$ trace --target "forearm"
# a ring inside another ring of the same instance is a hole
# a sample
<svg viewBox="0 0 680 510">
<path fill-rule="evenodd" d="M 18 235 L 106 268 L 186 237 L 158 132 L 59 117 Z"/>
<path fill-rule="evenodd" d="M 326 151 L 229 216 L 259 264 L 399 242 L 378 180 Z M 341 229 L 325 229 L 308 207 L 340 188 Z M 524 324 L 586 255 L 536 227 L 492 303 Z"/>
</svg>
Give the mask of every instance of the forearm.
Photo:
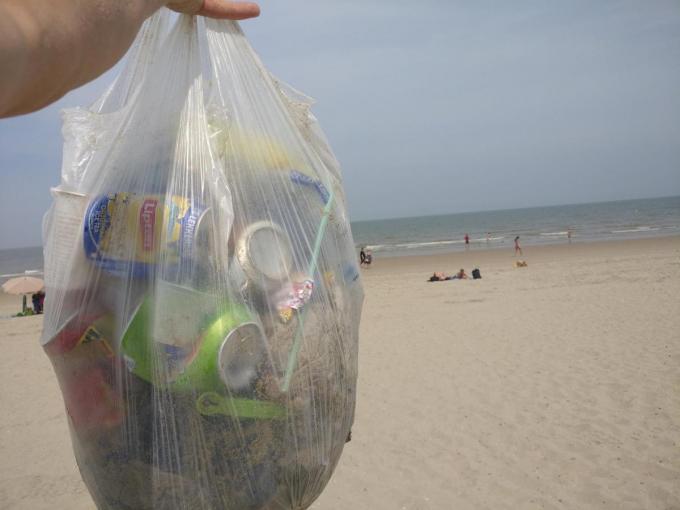
<svg viewBox="0 0 680 510">
<path fill-rule="evenodd" d="M 99 75 L 114 65 L 128 49 L 144 20 L 164 4 L 164 0 L 0 0 L 0 117 L 10 116 L 37 110 Z"/>
</svg>

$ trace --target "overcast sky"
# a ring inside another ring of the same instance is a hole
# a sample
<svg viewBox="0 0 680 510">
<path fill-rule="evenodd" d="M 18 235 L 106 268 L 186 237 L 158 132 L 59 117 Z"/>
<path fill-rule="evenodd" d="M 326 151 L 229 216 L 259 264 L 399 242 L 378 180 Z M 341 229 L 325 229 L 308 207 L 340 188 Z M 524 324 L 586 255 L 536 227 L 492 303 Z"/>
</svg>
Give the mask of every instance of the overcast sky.
<svg viewBox="0 0 680 510">
<path fill-rule="evenodd" d="M 318 100 L 315 110 L 343 166 L 350 213 L 354 220 L 672 195 L 680 195 L 680 1 L 552 1 L 352 0 L 261 0 L 263 17 L 242 25 L 266 65 L 276 75 Z M 0 249 L 40 244 L 40 221 L 50 202 L 49 187 L 58 184 L 61 161 L 60 108 L 90 104 L 113 78 L 116 69 L 39 113 L 0 122 Z"/>
</svg>

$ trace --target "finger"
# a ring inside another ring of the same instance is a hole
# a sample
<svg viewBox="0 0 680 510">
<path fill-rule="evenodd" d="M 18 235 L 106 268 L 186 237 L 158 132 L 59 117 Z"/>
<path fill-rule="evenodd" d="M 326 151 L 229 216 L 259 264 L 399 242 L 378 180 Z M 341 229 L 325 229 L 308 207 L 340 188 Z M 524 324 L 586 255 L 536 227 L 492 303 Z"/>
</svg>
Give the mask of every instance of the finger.
<svg viewBox="0 0 680 510">
<path fill-rule="evenodd" d="M 240 20 L 252 18 L 259 16 L 260 10 L 258 4 L 251 2 L 237 2 L 222 0 L 204 0 L 203 5 L 197 14 L 212 18 L 221 19 Z"/>
</svg>

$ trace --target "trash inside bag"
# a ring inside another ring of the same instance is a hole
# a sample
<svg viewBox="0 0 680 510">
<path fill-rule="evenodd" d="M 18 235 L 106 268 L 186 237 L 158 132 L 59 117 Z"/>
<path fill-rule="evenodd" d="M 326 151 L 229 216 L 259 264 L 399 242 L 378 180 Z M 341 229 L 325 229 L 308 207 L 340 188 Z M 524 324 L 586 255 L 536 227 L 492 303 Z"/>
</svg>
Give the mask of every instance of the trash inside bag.
<svg viewBox="0 0 680 510">
<path fill-rule="evenodd" d="M 130 52 L 124 71 L 93 107 L 65 112 L 62 184 L 53 190 L 54 202 L 44 222 L 47 300 L 42 344 L 57 374 L 69 421 L 75 455 L 84 480 L 98 508 L 115 510 L 172 509 L 306 509 L 318 497 L 333 473 L 353 424 L 356 392 L 358 328 L 363 295 L 337 162 L 310 109 L 310 99 L 270 76 L 235 23 L 158 13 L 147 21 Z"/>
</svg>

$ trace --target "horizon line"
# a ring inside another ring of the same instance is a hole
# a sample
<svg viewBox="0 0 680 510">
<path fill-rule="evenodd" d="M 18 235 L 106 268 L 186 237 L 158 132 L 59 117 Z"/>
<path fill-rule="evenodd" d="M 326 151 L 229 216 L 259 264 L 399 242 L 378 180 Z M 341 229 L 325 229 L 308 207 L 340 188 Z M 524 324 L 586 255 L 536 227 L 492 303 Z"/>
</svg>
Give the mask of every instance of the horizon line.
<svg viewBox="0 0 680 510">
<path fill-rule="evenodd" d="M 446 216 L 462 214 L 469 214 L 490 212 L 514 211 L 519 210 L 545 208 L 595 204 L 601 204 L 642 200 L 664 199 L 673 198 L 680 198 L 680 193 L 674 195 L 656 196 L 648 197 L 628 198 L 590 202 L 579 202 L 556 204 L 537 205 L 533 206 L 492 209 L 473 210 L 443 213 L 405 216 L 398 216 L 368 219 L 350 220 L 350 224 L 355 223 L 398 220 L 417 218 L 426 218 Z M 17 250 L 44 247 L 40 244 L 34 245 L 7 247 L 0 247 L 0 251 Z"/>
<path fill-rule="evenodd" d="M 672 198 L 680 198 L 680 194 L 655 196 L 596 201 L 536 205 L 521 207 L 509 207 L 494 209 L 482 209 L 452 212 L 428 214 L 386 217 L 367 219 L 361 219 L 351 220 L 350 223 L 356 223 L 378 221 L 385 221 L 418 218 L 425 218 L 465 214 L 492 212 L 515 211 L 519 210 L 545 208 L 595 204 L 601 204 L 632 201 L 643 200 L 665 199 Z"/>
</svg>

